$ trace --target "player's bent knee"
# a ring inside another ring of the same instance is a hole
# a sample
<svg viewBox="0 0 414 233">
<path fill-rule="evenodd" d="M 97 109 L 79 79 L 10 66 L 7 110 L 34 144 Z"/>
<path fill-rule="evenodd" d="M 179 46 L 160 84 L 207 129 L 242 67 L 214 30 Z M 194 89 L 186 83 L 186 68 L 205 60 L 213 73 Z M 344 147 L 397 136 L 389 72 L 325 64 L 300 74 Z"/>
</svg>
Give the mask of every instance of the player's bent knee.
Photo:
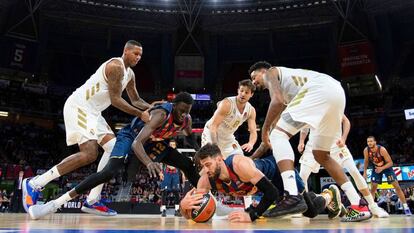
<svg viewBox="0 0 414 233">
<path fill-rule="evenodd" d="M 270 135 L 270 140 L 273 148 L 273 152 L 277 163 L 278 162 L 284 160 L 290 160 L 294 161 L 294 153 L 289 141 L 289 136 L 284 132 L 278 129 L 274 129 Z"/>
</svg>

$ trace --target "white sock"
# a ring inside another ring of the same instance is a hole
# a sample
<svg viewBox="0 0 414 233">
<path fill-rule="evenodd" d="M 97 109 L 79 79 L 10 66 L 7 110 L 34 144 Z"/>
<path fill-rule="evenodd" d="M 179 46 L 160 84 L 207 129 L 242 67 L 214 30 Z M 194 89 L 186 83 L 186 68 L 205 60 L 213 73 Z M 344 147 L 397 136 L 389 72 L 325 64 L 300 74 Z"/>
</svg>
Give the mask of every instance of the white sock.
<svg viewBox="0 0 414 233">
<path fill-rule="evenodd" d="M 166 210 L 166 206 L 164 205 L 162 205 L 160 209 L 161 209 L 161 213 L 163 210 Z"/>
<path fill-rule="evenodd" d="M 308 179 L 311 173 L 312 172 L 310 167 L 306 165 L 302 164 L 301 163 L 300 170 L 299 174 L 305 185 L 305 189 L 308 193 L 309 190 L 308 189 Z"/>
<path fill-rule="evenodd" d="M 403 203 L 403 208 L 405 209 L 409 209 L 408 205 L 406 204 L 408 203 Z"/>
<path fill-rule="evenodd" d="M 59 171 L 58 170 L 56 165 L 49 170 L 41 175 L 36 177 L 29 181 L 29 184 L 33 187 L 38 187 L 42 188 L 51 181 L 59 177 L 60 177 Z"/>
<path fill-rule="evenodd" d="M 298 195 L 298 191 L 296 183 L 295 173 L 293 170 L 289 170 L 281 173 L 282 179 L 283 180 L 284 190 L 288 191 L 290 195 Z"/>
<path fill-rule="evenodd" d="M 365 200 L 367 201 L 369 206 L 376 206 L 377 205 L 374 200 L 371 194 L 367 196 L 364 196 Z"/>
<path fill-rule="evenodd" d="M 179 209 L 179 205 L 176 204 L 175 206 L 175 210 L 178 211 Z"/>
<path fill-rule="evenodd" d="M 59 206 L 61 206 L 65 204 L 69 201 L 73 199 L 69 196 L 69 192 L 66 192 L 66 193 L 59 197 L 59 198 L 53 201 Z"/>
<path fill-rule="evenodd" d="M 345 193 L 349 200 L 352 206 L 353 205 L 359 205 L 360 203 L 360 198 L 354 187 L 350 181 L 348 181 L 341 185 L 341 188 Z"/>
<path fill-rule="evenodd" d="M 100 200 L 100 196 L 103 188 L 104 183 L 101 184 L 93 188 L 89 193 L 87 197 L 87 203 L 91 205 Z M 104 168 L 108 162 L 110 157 L 110 153 L 112 152 L 107 152 L 105 151 L 102 156 L 98 165 L 97 172 L 101 171 Z"/>
</svg>

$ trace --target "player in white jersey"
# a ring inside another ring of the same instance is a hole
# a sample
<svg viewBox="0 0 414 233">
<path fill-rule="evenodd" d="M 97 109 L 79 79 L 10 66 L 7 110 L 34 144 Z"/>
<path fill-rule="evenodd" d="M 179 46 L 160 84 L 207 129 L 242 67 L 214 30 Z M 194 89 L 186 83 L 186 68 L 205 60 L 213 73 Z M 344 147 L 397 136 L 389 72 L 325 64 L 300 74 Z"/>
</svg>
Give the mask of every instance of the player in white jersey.
<svg viewBox="0 0 414 233">
<path fill-rule="evenodd" d="M 140 117 L 144 120 L 148 120 L 149 116 L 148 112 L 143 112 L 151 106 L 143 100 L 139 95 L 136 88 L 135 75 L 131 67 L 135 66 L 141 58 L 143 51 L 142 45 L 138 41 L 130 40 L 125 44 L 122 57 L 112 58 L 102 64 L 93 75 L 66 100 L 64 107 L 64 118 L 66 133 L 67 146 L 78 144 L 80 151 L 66 158 L 46 172 L 32 179 L 25 179 L 23 183 L 23 205 L 27 213 L 29 206 L 36 204 L 40 190 L 51 181 L 76 169 L 94 162 L 97 158 L 98 154 L 98 145 L 102 147 L 104 152 L 98 166 L 98 171 L 102 170 L 108 161 L 111 152 L 116 140 L 113 132 L 100 113 L 111 105 L 131 115 Z M 100 200 L 100 195 L 102 188 L 102 184 L 91 190 L 87 200 L 84 204 L 82 210 L 86 212 L 102 215 L 116 215 L 116 212 L 106 207 Z M 122 92 L 126 89 L 132 105 L 122 98 Z"/>
<path fill-rule="evenodd" d="M 340 165 L 348 171 L 354 180 L 357 187 L 367 201 L 372 214 L 381 218 L 385 218 L 389 216 L 387 212 L 386 212 L 375 203 L 374 199 L 369 190 L 366 181 L 360 173 L 356 166 L 351 153 L 346 145 L 346 142 L 351 126 L 349 119 L 344 115 L 342 119 L 342 135 L 337 133 L 336 142 L 331 147 L 330 156 Z M 314 158 L 312 153 L 313 135 L 313 130 L 305 129 L 301 129 L 298 151 L 303 154 L 300 159 L 300 175 L 305 184 L 305 188 L 308 192 L 308 186 L 307 181 L 311 173 L 318 173 L 320 169 L 320 165 Z M 307 142 L 305 148 L 305 140 L 308 134 L 309 132 L 309 139 Z"/>
<path fill-rule="evenodd" d="M 255 87 L 250 80 L 246 79 L 239 82 L 238 92 L 237 96 L 228 97 L 219 102 L 216 110 L 213 116 L 205 125 L 202 135 L 202 147 L 208 143 L 213 143 L 218 145 L 224 157 L 225 158 L 234 153 L 243 154 L 243 150 L 249 152 L 252 150 L 257 139 L 256 122 L 256 112 L 254 107 L 248 102 L 253 95 L 255 90 Z M 250 134 L 248 143 L 241 146 L 239 144 L 235 138 L 234 132 L 247 120 L 249 133 Z"/>
<path fill-rule="evenodd" d="M 283 67 L 272 67 L 268 62 L 258 62 L 250 67 L 249 74 L 258 90 L 268 89 L 271 99 L 265 121 L 262 128 L 262 145 L 272 149 L 280 170 L 285 190 L 285 198 L 269 211 L 268 216 L 276 217 L 288 214 L 303 213 L 307 208 L 305 201 L 298 191 L 295 180 L 294 163 L 294 153 L 289 141 L 292 136 L 296 134 L 304 127 L 311 127 L 314 131 L 313 153 L 316 160 L 321 164 L 343 189 L 352 203 L 351 209 L 342 220 L 347 221 L 359 221 L 367 219 L 371 216 L 367 207 L 360 205 L 360 198 L 352 184 L 347 178 L 343 170 L 329 155 L 331 146 L 334 142 L 336 133 L 340 131 L 342 118 L 345 106 L 345 95 L 340 83 L 328 75 L 313 71 L 301 69 L 294 69 Z M 277 121 L 276 127 L 270 131 L 273 121 Z"/>
</svg>

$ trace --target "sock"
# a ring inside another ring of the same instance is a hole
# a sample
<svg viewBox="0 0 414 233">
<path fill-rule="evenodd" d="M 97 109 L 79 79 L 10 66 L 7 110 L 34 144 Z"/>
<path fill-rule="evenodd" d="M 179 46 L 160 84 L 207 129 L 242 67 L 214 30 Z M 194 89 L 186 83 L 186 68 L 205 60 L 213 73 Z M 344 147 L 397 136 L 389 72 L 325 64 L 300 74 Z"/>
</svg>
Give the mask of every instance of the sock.
<svg viewBox="0 0 414 233">
<path fill-rule="evenodd" d="M 365 200 L 367 201 L 369 206 L 376 206 L 377 205 L 374 200 L 371 194 L 367 196 L 364 196 Z"/>
<path fill-rule="evenodd" d="M 298 190 L 296 184 L 295 172 L 293 170 L 289 170 L 281 173 L 284 187 L 284 190 L 288 191 L 290 195 L 298 195 Z"/>
<path fill-rule="evenodd" d="M 360 198 L 354 187 L 350 181 L 348 181 L 341 185 L 341 188 L 345 193 L 349 200 L 352 206 L 353 205 L 358 205 L 359 207 L 360 202 Z"/>
<path fill-rule="evenodd" d="M 175 210 L 178 211 L 179 209 L 179 205 L 176 204 L 175 206 Z"/>
<path fill-rule="evenodd" d="M 409 209 L 408 205 L 406 204 L 408 203 L 403 203 L 403 208 L 405 209 Z"/>
<path fill-rule="evenodd" d="M 93 188 L 90 192 L 87 197 L 87 203 L 91 205 L 100 200 L 100 196 L 103 188 L 104 183 L 101 184 Z M 105 151 L 102 156 L 98 165 L 97 172 L 101 171 L 106 165 L 108 163 L 110 156 L 110 152 Z"/>
<path fill-rule="evenodd" d="M 300 170 L 299 174 L 305 185 L 305 189 L 308 193 L 309 190 L 308 189 L 308 179 L 311 173 L 312 172 L 310 167 L 306 165 L 302 164 L 301 163 Z"/>
<path fill-rule="evenodd" d="M 161 212 L 164 210 L 166 210 L 166 206 L 164 205 L 162 205 L 161 208 Z"/>
<path fill-rule="evenodd" d="M 72 200 L 72 199 L 69 194 L 69 192 L 66 192 L 66 193 L 59 197 L 59 198 L 53 201 L 59 206 L 61 206 L 65 204 L 69 201 Z"/>
<path fill-rule="evenodd" d="M 38 187 L 42 188 L 51 181 L 59 177 L 60 177 L 59 171 L 58 170 L 56 165 L 49 170 L 41 175 L 36 177 L 29 181 L 29 184 L 33 187 Z"/>
</svg>

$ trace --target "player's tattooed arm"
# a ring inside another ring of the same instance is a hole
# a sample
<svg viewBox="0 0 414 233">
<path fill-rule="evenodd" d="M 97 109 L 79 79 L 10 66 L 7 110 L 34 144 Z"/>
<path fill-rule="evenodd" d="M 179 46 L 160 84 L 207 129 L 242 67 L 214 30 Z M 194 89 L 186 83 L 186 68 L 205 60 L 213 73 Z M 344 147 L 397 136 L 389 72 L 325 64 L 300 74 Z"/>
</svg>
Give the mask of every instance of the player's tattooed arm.
<svg viewBox="0 0 414 233">
<path fill-rule="evenodd" d="M 283 98 L 279 81 L 278 82 L 279 73 L 276 67 L 271 67 L 266 73 L 264 80 L 264 85 L 268 88 L 271 99 L 266 116 L 265 121 L 262 128 L 262 141 L 265 143 L 270 144 L 269 137 L 270 129 L 273 123 L 276 119 L 280 117 L 281 112 L 285 109 L 284 99 Z"/>
<path fill-rule="evenodd" d="M 122 111 L 132 115 L 140 117 L 142 113 L 139 109 L 135 108 L 122 98 L 122 81 L 124 74 L 123 64 L 117 60 L 112 60 L 106 65 L 105 70 L 105 74 L 107 78 L 109 95 L 110 95 L 111 104 Z"/>
<path fill-rule="evenodd" d="M 130 74 L 131 79 L 128 83 L 126 87 L 126 90 L 129 98 L 130 98 L 132 105 L 141 110 L 142 111 L 146 110 L 152 106 L 140 97 L 138 92 L 136 88 L 136 82 L 135 75 L 133 71 L 131 71 Z"/>
</svg>

